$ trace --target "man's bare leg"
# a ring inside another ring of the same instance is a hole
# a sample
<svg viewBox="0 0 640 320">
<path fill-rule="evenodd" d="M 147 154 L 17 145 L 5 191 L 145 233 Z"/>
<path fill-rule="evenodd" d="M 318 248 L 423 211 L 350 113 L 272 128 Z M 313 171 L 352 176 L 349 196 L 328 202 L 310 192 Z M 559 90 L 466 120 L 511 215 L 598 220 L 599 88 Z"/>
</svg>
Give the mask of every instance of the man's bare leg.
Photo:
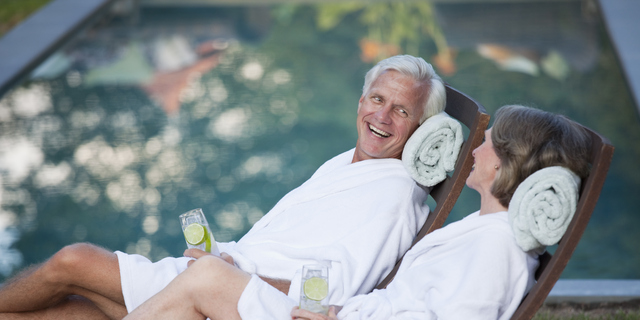
<svg viewBox="0 0 640 320">
<path fill-rule="evenodd" d="M 240 319 L 237 309 L 237 304 L 244 289 L 251 279 L 250 275 L 215 256 L 207 255 L 200 258 L 176 278 L 164 289 L 133 311 L 126 319 L 204 319 L 208 317 L 213 320 L 220 319 Z"/>
<path fill-rule="evenodd" d="M 105 314 L 112 319 L 121 318 L 127 314 L 121 289 L 119 268 L 117 256 L 112 252 L 90 244 L 75 244 L 63 248 L 50 259 L 41 265 L 28 269 L 6 283 L 0 290 L 0 313 L 33 311 L 56 307 L 68 297 L 74 295 L 78 295 L 88 299 Z"/>
<path fill-rule="evenodd" d="M 95 320 L 108 320 L 108 317 L 90 301 L 82 297 L 76 296 L 70 296 L 62 302 L 54 307 L 37 311 L 18 313 L 4 313 L 0 314 L 0 319 L 5 320 L 29 320 L 52 319 L 79 320 L 84 320 L 88 319 Z"/>
</svg>

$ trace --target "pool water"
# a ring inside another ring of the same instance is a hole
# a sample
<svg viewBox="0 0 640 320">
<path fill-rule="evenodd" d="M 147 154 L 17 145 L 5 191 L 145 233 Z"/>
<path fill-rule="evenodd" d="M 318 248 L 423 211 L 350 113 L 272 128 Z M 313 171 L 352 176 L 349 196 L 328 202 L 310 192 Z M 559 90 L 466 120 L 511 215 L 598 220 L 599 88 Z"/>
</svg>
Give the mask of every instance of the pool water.
<svg viewBox="0 0 640 320">
<path fill-rule="evenodd" d="M 66 245 L 84 240 L 110 249 L 145 255 L 154 260 L 170 255 L 179 256 L 186 247 L 177 216 L 193 208 L 202 208 L 218 241 L 237 240 L 287 192 L 305 181 L 322 162 L 354 146 L 357 136 L 354 123 L 365 72 L 378 60 L 401 52 L 420 56 L 431 62 L 447 82 L 481 102 L 491 115 L 502 104 L 523 104 L 566 115 L 608 137 L 617 149 L 595 213 L 562 278 L 640 278 L 640 265 L 638 199 L 640 148 L 640 126 L 638 114 L 596 7 L 591 1 L 531 2 L 469 4 L 416 2 L 389 3 L 303 4 L 185 7 L 144 6 L 128 15 L 109 14 L 68 43 L 34 71 L 30 79 L 0 98 L 0 281 L 26 265 L 41 262 Z M 454 221 L 477 209 L 480 197 L 467 187 L 447 222 Z"/>
</svg>

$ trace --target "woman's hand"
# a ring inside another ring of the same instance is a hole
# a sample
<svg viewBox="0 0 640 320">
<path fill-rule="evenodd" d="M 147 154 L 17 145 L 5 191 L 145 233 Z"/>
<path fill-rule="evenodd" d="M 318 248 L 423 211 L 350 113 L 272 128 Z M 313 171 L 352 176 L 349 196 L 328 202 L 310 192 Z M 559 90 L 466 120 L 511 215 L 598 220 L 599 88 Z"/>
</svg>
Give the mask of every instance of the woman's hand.
<svg viewBox="0 0 640 320">
<path fill-rule="evenodd" d="M 204 256 L 208 255 L 212 255 L 212 254 L 205 251 L 193 248 L 191 249 L 186 249 L 183 255 L 186 257 L 197 259 Z M 235 266 L 234 259 L 229 255 L 223 252 L 222 251 L 219 258 L 234 266 Z M 196 261 L 192 260 L 188 262 L 188 266 L 189 266 Z"/>
<path fill-rule="evenodd" d="M 299 307 L 294 307 L 291 313 L 292 319 L 297 319 L 320 320 L 337 320 L 336 311 L 334 306 L 330 306 L 327 316 L 321 314 L 308 311 L 303 309 L 299 309 Z"/>
</svg>

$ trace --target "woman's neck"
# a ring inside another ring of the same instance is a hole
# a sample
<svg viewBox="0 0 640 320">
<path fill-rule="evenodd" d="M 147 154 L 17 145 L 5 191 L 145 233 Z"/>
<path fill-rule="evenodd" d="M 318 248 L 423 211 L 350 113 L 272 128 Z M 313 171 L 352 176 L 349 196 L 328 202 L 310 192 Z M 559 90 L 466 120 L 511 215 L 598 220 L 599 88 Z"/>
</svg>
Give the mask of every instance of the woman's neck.
<svg viewBox="0 0 640 320">
<path fill-rule="evenodd" d="M 508 208 L 503 206 L 499 201 L 497 198 L 492 195 L 484 195 L 486 196 L 481 196 L 481 202 L 480 211 L 479 215 L 489 214 L 492 213 L 504 211 L 508 211 Z"/>
</svg>

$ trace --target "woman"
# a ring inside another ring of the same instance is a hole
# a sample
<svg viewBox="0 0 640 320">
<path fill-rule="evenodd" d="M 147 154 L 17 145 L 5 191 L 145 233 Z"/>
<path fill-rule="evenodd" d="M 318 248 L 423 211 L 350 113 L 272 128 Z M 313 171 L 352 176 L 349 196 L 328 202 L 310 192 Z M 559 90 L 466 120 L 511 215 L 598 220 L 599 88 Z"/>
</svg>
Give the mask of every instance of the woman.
<svg viewBox="0 0 640 320">
<path fill-rule="evenodd" d="M 245 319 L 287 319 L 287 307 L 292 318 L 312 319 L 509 319 L 533 283 L 540 250 L 523 251 L 518 245 L 508 221 L 507 210 L 516 188 L 526 178 L 540 169 L 553 166 L 561 166 L 569 169 L 582 178 L 587 176 L 589 168 L 588 161 L 589 139 L 582 127 L 564 117 L 522 106 L 506 106 L 497 111 L 494 126 L 485 132 L 485 142 L 473 151 L 474 165 L 466 184 L 481 195 L 480 210 L 459 221 L 428 235 L 407 253 L 395 278 L 387 288 L 349 299 L 336 318 L 333 307 L 328 317 L 295 308 L 295 301 L 291 299 L 273 301 L 257 300 L 256 297 L 277 296 L 263 293 L 274 288 L 237 270 L 211 276 L 241 281 L 245 286 L 236 310 L 217 309 L 229 305 L 224 300 L 214 301 L 210 297 L 219 293 L 202 284 L 201 278 L 207 271 L 202 267 L 208 262 L 219 263 L 210 257 L 203 257 L 183 274 L 180 281 L 174 281 L 169 288 L 132 313 L 132 317 L 146 318 L 171 317 L 179 314 L 181 318 L 225 318 L 224 312 L 239 314 Z"/>
</svg>

